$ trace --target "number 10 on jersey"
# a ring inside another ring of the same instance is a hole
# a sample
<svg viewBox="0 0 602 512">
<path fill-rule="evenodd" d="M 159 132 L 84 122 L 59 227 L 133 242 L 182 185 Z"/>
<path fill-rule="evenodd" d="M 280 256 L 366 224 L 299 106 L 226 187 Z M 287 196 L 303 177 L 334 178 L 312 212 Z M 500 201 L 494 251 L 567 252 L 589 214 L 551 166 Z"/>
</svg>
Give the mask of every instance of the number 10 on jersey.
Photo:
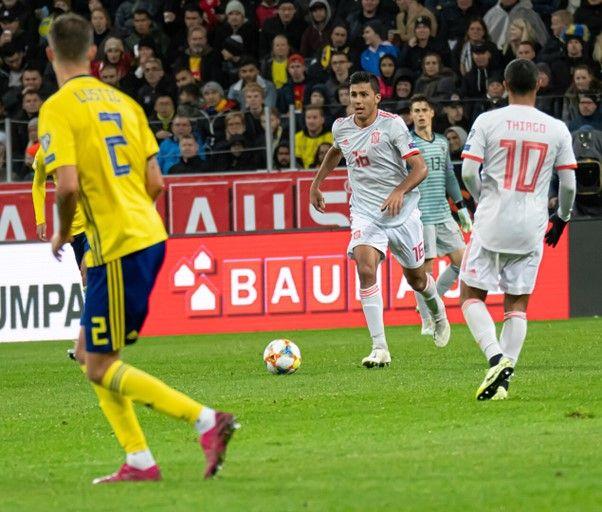
<svg viewBox="0 0 602 512">
<path fill-rule="evenodd" d="M 518 178 L 515 185 L 514 190 L 521 192 L 533 193 L 535 189 L 538 177 L 540 173 L 548 151 L 548 145 L 544 143 L 529 141 L 522 141 L 520 148 L 520 154 Z M 499 146 L 507 150 L 504 180 L 504 188 L 510 190 L 512 189 L 517 147 L 520 142 L 510 139 L 502 139 Z M 529 166 L 529 159 L 531 151 L 539 153 L 537 162 L 534 168 Z M 531 168 L 533 170 L 529 184 L 527 182 L 527 175 Z"/>
</svg>

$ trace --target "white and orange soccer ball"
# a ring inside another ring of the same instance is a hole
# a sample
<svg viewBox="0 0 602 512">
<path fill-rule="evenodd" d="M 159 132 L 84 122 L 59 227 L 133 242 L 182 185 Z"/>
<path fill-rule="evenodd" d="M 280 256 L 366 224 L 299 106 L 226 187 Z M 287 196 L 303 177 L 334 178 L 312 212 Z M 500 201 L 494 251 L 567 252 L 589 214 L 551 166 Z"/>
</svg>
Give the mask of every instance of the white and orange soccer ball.
<svg viewBox="0 0 602 512">
<path fill-rule="evenodd" d="M 263 359 L 269 372 L 275 374 L 290 374 L 295 372 L 301 365 L 301 355 L 300 350 L 295 343 L 287 339 L 275 339 L 268 344 L 263 354 Z"/>
</svg>

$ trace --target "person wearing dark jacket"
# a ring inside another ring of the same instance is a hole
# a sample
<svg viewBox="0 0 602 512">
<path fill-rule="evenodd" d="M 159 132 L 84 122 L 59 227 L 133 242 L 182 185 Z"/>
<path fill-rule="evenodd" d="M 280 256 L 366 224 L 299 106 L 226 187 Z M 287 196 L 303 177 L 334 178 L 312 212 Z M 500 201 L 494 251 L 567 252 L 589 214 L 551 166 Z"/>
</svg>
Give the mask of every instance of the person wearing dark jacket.
<svg viewBox="0 0 602 512">
<path fill-rule="evenodd" d="M 261 34 L 259 46 L 259 56 L 262 58 L 269 54 L 271 47 L 273 38 L 279 34 L 286 34 L 290 44 L 294 51 L 299 51 L 301 44 L 301 39 L 307 25 L 298 11 L 297 3 L 293 0 L 279 0 L 277 15 L 267 20 L 264 24 Z"/>
<path fill-rule="evenodd" d="M 225 9 L 226 21 L 217 26 L 214 33 L 213 44 L 218 49 L 223 48 L 225 40 L 230 36 L 237 34 L 242 38 L 245 49 L 245 53 L 249 54 L 256 58 L 258 53 L 258 41 L 259 33 L 255 27 L 246 17 L 246 12 L 242 3 L 237 0 L 230 0 L 227 4 Z"/>
<path fill-rule="evenodd" d="M 495 72 L 501 70 L 493 68 L 492 58 L 492 54 L 487 44 L 478 44 L 476 45 L 471 45 L 471 49 L 473 65 L 470 71 L 463 77 L 462 84 L 462 95 L 468 98 L 480 98 L 485 97 L 487 90 L 487 78 Z"/>
<path fill-rule="evenodd" d="M 240 135 L 234 135 L 229 141 L 229 147 L 230 151 L 221 155 L 216 166 L 216 170 L 225 171 L 238 171 L 257 170 L 256 151 L 250 150 L 249 151 L 247 139 Z"/>
<path fill-rule="evenodd" d="M 222 60 L 221 55 L 208 44 L 207 33 L 206 29 L 202 26 L 190 28 L 187 39 L 188 47 L 177 57 L 173 66 L 173 70 L 185 69 L 189 69 L 197 82 L 222 81 Z"/>
<path fill-rule="evenodd" d="M 443 43 L 431 36 L 431 19 L 425 16 L 421 16 L 416 19 L 415 23 L 414 36 L 409 40 L 408 45 L 405 49 L 405 55 L 402 55 L 401 61 L 405 62 L 404 66 L 410 68 L 417 76 L 421 71 L 422 60 L 427 53 L 435 52 L 440 55 L 443 65 L 447 67 L 451 67 L 451 57 L 449 49 L 446 43 Z"/>
<path fill-rule="evenodd" d="M 182 136 L 179 141 L 180 152 L 181 154 L 179 161 L 169 169 L 169 174 L 188 174 L 199 173 L 206 170 L 205 162 L 198 156 L 199 146 L 192 134 Z"/>
<path fill-rule="evenodd" d="M 331 29 L 331 9 L 327 0 L 311 0 L 309 4 L 309 18 L 310 24 L 305 30 L 302 36 L 301 43 L 300 52 L 305 58 L 313 57 L 317 50 L 328 43 Z"/>
</svg>

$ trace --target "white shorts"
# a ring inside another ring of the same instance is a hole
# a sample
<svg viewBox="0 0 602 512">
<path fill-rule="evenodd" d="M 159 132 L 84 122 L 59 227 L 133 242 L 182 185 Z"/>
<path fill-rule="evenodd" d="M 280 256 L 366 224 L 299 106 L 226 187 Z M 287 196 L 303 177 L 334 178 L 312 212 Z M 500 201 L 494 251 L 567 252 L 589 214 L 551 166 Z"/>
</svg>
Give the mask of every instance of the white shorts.
<svg viewBox="0 0 602 512">
<path fill-rule="evenodd" d="M 459 276 L 467 285 L 482 290 L 495 291 L 499 289 L 510 295 L 520 295 L 531 294 L 534 288 L 543 252 L 543 240 L 537 249 L 527 254 L 513 254 L 493 252 L 488 250 L 482 246 L 474 231 L 465 251 Z"/>
<path fill-rule="evenodd" d="M 420 267 L 424 262 L 423 226 L 420 217 L 419 209 L 415 209 L 402 225 L 390 228 L 378 226 L 373 220 L 354 214 L 351 221 L 351 239 L 347 250 L 349 257 L 353 258 L 353 248 L 362 245 L 366 245 L 376 248 L 381 254 L 381 258 L 385 257 L 388 248 L 404 268 L 412 269 Z"/>
<path fill-rule="evenodd" d="M 424 236 L 425 258 L 430 259 L 450 254 L 459 249 L 465 249 L 465 244 L 458 225 L 452 218 L 441 223 L 424 225 Z"/>
</svg>

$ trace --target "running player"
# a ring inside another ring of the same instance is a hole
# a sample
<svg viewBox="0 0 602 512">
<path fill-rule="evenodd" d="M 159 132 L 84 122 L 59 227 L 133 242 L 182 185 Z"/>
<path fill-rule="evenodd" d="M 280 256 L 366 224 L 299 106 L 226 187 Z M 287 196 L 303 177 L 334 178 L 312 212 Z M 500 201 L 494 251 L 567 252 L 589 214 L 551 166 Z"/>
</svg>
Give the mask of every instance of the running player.
<svg viewBox="0 0 602 512">
<path fill-rule="evenodd" d="M 53 254 L 60 260 L 62 247 L 70 238 L 74 214 L 78 203 L 82 207 L 90 250 L 86 254 L 88 284 L 81 330 L 76 349 L 76 359 L 83 365 L 97 395 L 101 407 L 126 455 L 126 462 L 113 474 L 97 479 L 93 483 L 106 483 L 122 481 L 159 480 L 161 475 L 134 412 L 133 402 L 138 402 L 170 416 L 187 421 L 196 428 L 207 460 L 205 478 L 212 477 L 220 468 L 229 439 L 236 425 L 233 416 L 202 405 L 148 374 L 121 361 L 120 352 L 124 346 L 135 342 L 147 314 L 149 296 L 164 258 L 166 231 L 153 203 L 164 187 L 156 156 L 158 148 L 142 109 L 128 96 L 88 75 L 89 65 L 95 54 L 90 23 L 78 15 L 65 13 L 56 19 L 49 30 L 47 55 L 55 71 L 60 89 L 43 104 L 40 114 L 40 139 L 45 141 L 45 165 L 48 173 L 55 172 L 57 177 L 56 200 L 60 222 L 51 242 Z"/>
<path fill-rule="evenodd" d="M 462 176 L 467 188 L 478 204 L 473 233 L 461 266 L 461 301 L 464 317 L 473 336 L 489 361 L 490 367 L 475 396 L 480 400 L 507 398 L 508 378 L 513 372 L 526 336 L 527 328 L 526 310 L 535 282 L 542 255 L 544 235 L 547 245 L 556 246 L 569 219 L 576 188 L 575 173 L 576 163 L 569 131 L 564 123 L 541 112 L 534 107 L 538 88 L 538 69 L 530 60 L 517 59 L 507 65 L 504 75 L 506 88 L 509 92 L 509 106 L 481 114 L 475 121 L 462 154 L 463 160 Z M 500 287 L 504 292 L 504 324 L 498 341 L 495 326 L 484 302 L 488 292 Z M 550 230 L 546 233 L 548 221 L 548 188 L 554 169 L 559 173 L 559 204 L 557 213 L 552 216 Z M 480 164 L 484 167 L 479 175 Z"/>
<path fill-rule="evenodd" d="M 356 262 L 360 283 L 360 295 L 362 306 L 372 341 L 372 352 L 361 361 L 365 367 L 387 366 L 391 360 L 384 330 L 382 293 L 377 282 L 377 270 L 388 248 L 404 268 L 404 273 L 411 287 L 423 296 L 435 321 L 434 338 L 436 344 L 443 346 L 449 341 L 450 329 L 443 302 L 437 294 L 435 282 L 425 271 L 422 225 L 418 208 L 419 193 L 416 187 L 428 175 L 424 160 L 412 142 L 408 129 L 400 117 L 378 109 L 380 98 L 378 81 L 375 76 L 365 72 L 355 72 L 350 79 L 350 96 L 354 111 L 354 115 L 336 120 L 333 127 L 334 144 L 327 154 L 311 186 L 310 203 L 320 212 L 325 212 L 325 203 L 319 186 L 338 164 L 343 155 L 347 163 L 349 180 L 352 193 L 350 205 L 351 213 L 351 239 L 347 252 Z"/>
<path fill-rule="evenodd" d="M 433 133 L 432 124 L 435 112 L 428 98 L 423 95 L 414 95 L 410 101 L 410 112 L 413 122 L 412 138 L 416 146 L 420 151 L 427 165 L 428 176 L 418 187 L 420 193 L 419 208 L 424 231 L 425 271 L 431 275 L 433 271 L 434 257 L 448 256 L 451 263 L 436 281 L 438 295 L 442 298 L 457 280 L 465 247 L 464 240 L 458 226 L 452 216 L 447 197 L 448 192 L 458 208 L 458 216 L 463 230 L 468 233 L 472 228 L 472 222 L 468 211 L 464 204 L 461 191 L 453 169 L 449 152 L 448 140 L 442 135 Z M 422 322 L 422 335 L 432 335 L 434 331 L 434 323 L 429 310 L 420 294 L 416 293 L 416 299 Z"/>
</svg>

